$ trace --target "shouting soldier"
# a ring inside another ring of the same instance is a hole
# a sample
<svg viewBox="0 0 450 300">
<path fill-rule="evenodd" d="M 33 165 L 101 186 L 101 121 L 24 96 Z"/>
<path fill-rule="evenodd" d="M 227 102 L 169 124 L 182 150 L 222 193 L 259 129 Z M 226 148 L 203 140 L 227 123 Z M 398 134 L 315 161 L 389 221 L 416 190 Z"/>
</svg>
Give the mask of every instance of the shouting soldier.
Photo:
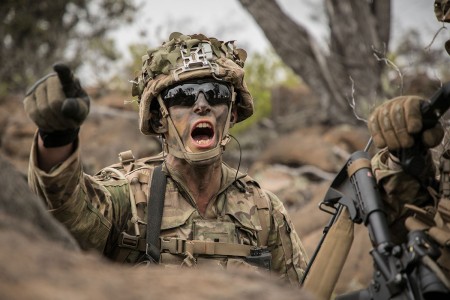
<svg viewBox="0 0 450 300">
<path fill-rule="evenodd" d="M 137 96 L 139 104 L 139 128 L 144 135 L 160 135 L 164 141 L 164 151 L 159 156 L 136 159 L 129 150 L 120 154 L 120 163 L 107 167 L 93 176 L 83 173 L 78 132 L 89 111 L 89 98 L 66 65 L 54 65 L 55 72 L 38 81 L 28 92 L 24 102 L 27 114 L 38 127 L 30 157 L 29 182 L 33 190 L 44 199 L 53 215 L 66 226 L 84 249 L 95 249 L 114 261 L 136 264 L 156 263 L 166 265 L 190 266 L 215 265 L 224 268 L 246 267 L 267 269 L 298 285 L 307 263 L 307 257 L 290 219 L 281 201 L 273 194 L 264 190 L 249 176 L 227 166 L 222 160 L 223 151 L 230 138 L 229 130 L 234 124 L 245 120 L 253 114 L 253 101 L 244 81 L 244 66 L 246 51 L 236 48 L 233 42 L 223 42 L 200 34 L 188 35 L 174 33 L 159 47 L 149 50 L 143 58 L 143 67 L 133 86 L 133 96 Z"/>
</svg>

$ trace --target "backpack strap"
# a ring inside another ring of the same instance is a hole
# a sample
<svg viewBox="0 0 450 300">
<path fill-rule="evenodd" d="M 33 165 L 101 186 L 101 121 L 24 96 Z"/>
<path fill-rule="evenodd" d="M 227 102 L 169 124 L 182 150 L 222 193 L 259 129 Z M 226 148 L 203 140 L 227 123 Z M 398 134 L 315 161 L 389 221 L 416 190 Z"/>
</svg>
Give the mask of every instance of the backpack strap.
<svg viewBox="0 0 450 300">
<path fill-rule="evenodd" d="M 150 191 L 148 194 L 147 217 L 147 232 L 146 236 L 147 240 L 146 250 L 146 254 L 149 259 L 155 263 L 159 263 L 160 259 L 160 234 L 164 203 L 167 179 L 165 175 L 162 171 L 162 165 L 155 167 L 153 173 L 150 187 Z"/>
<path fill-rule="evenodd" d="M 258 188 L 258 195 L 255 200 L 255 205 L 257 206 L 257 210 L 262 230 L 258 232 L 258 247 L 267 246 L 269 233 L 271 226 L 271 217 L 270 219 L 271 211 L 271 204 L 269 199 L 266 193 L 262 190 Z"/>
<path fill-rule="evenodd" d="M 266 193 L 260 186 L 257 182 L 247 175 L 242 181 L 240 180 L 236 181 L 238 184 L 238 188 L 246 190 L 249 188 L 253 191 L 253 196 L 254 202 L 257 208 L 258 217 L 261 225 L 261 230 L 257 232 L 257 239 L 258 247 L 266 247 L 268 244 L 268 239 L 270 230 L 272 227 L 272 217 L 271 219 L 272 212 L 272 208 L 271 201 Z"/>
</svg>

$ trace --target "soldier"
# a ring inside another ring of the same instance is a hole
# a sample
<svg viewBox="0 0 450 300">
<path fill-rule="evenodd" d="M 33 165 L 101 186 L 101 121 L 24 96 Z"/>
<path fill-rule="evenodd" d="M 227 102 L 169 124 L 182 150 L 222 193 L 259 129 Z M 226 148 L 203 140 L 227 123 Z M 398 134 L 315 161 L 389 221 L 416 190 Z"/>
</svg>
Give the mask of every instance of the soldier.
<svg viewBox="0 0 450 300">
<path fill-rule="evenodd" d="M 102 170 L 93 176 L 83 173 L 79 150 L 78 131 L 89 111 L 89 98 L 66 65 L 54 65 L 55 72 L 38 81 L 27 94 L 24 103 L 27 114 L 36 123 L 38 130 L 31 151 L 29 174 L 29 183 L 32 189 L 45 200 L 51 213 L 68 228 L 83 249 L 95 249 L 112 260 L 134 264 L 151 261 L 164 265 L 197 266 L 214 264 L 223 268 L 245 267 L 270 269 L 292 283 L 298 284 L 306 266 L 307 257 L 291 221 L 281 201 L 273 194 L 264 190 L 249 176 L 227 166 L 222 160 L 222 153 L 229 139 L 229 128 L 253 114 L 253 101 L 244 81 L 244 63 L 247 52 L 236 48 L 233 42 L 223 42 L 200 34 L 188 36 L 175 32 L 160 47 L 150 50 L 143 58 L 143 67 L 133 86 L 133 96 L 137 96 L 139 104 L 139 128 L 144 135 L 161 135 L 164 141 L 164 153 L 154 157 L 135 159 L 129 150 L 120 154 L 121 162 Z"/>
<path fill-rule="evenodd" d="M 407 232 L 413 230 L 425 230 L 431 238 L 440 245 L 441 254 L 437 262 L 446 278 L 450 281 L 450 198 L 449 189 L 450 153 L 447 148 L 441 155 L 439 168 L 434 164 L 430 149 L 440 144 L 444 136 L 444 130 L 440 122 L 434 127 L 426 130 L 422 130 L 423 124 L 421 107 L 426 100 L 417 96 L 400 96 L 384 103 L 375 109 L 369 118 L 368 127 L 375 145 L 382 150 L 377 153 L 372 160 L 372 166 L 383 197 L 394 237 L 399 242 L 405 242 Z M 415 155 L 422 157 L 426 163 L 418 169 L 413 162 L 409 172 L 401 163 L 402 157 L 413 147 L 421 150 Z M 449 5 L 446 0 L 436 0 L 434 7 L 438 21 L 450 22 L 449 13 Z M 441 170 L 441 178 L 437 179 L 436 174 L 437 169 Z M 437 198 L 439 188 L 444 191 L 440 198 Z M 446 48 L 448 52 L 450 43 L 446 42 Z"/>
</svg>

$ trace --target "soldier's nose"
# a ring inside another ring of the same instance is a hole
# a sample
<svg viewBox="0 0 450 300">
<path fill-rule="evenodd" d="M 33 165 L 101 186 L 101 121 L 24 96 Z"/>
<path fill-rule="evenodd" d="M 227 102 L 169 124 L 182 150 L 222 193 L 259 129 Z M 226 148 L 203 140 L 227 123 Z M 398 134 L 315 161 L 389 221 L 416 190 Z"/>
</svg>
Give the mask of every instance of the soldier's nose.
<svg viewBox="0 0 450 300">
<path fill-rule="evenodd" d="M 200 92 L 197 97 L 196 101 L 194 105 L 194 110 L 195 112 L 200 113 L 209 112 L 211 109 L 210 105 L 207 100 L 203 92 Z"/>
</svg>

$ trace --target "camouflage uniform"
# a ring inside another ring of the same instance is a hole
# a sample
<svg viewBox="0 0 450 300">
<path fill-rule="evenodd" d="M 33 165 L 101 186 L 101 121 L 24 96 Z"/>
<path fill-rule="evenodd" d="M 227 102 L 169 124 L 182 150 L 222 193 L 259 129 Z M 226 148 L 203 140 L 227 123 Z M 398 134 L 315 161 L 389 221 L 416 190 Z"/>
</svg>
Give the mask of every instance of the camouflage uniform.
<svg viewBox="0 0 450 300">
<path fill-rule="evenodd" d="M 410 216 L 414 217 L 419 225 L 416 229 L 423 229 L 427 231 L 432 238 L 440 244 L 442 253 L 437 262 L 448 279 L 450 278 L 450 200 L 446 198 L 437 199 L 436 184 L 433 184 L 436 170 L 429 151 L 427 158 L 428 162 L 420 177 L 430 179 L 430 184 L 420 184 L 417 179 L 408 174 L 404 173 L 400 165 L 393 161 L 390 157 L 389 153 L 386 149 L 377 153 L 372 160 L 372 167 L 381 191 L 388 217 L 392 234 L 396 242 L 405 242 L 408 231 L 405 225 L 405 220 Z"/>
<path fill-rule="evenodd" d="M 254 246 L 258 244 L 257 237 L 263 226 L 269 226 L 267 244 L 272 256 L 272 270 L 297 285 L 302 276 L 307 263 L 307 257 L 305 251 L 281 201 L 273 193 L 265 192 L 248 176 L 241 174 L 237 178 L 245 187 L 245 191 L 237 187 L 235 179 L 236 171 L 223 163 L 222 170 L 222 178 L 220 191 L 215 199 L 210 202 L 203 217 L 199 212 L 193 198 L 185 187 L 183 179 L 173 170 L 169 170 L 164 163 L 163 172 L 168 175 L 161 231 L 161 245 L 169 250 L 170 244 L 183 243 L 193 239 L 200 243 L 211 238 L 208 234 L 226 243 Z M 83 173 L 78 149 L 64 162 L 46 173 L 37 167 L 35 142 L 31 151 L 29 175 L 29 182 L 32 189 L 44 199 L 53 215 L 69 229 L 84 250 L 95 249 L 111 259 L 135 264 L 142 255 L 142 240 L 134 251 L 129 251 L 124 255 L 119 252 L 124 232 L 134 231 L 131 223 L 130 186 L 134 191 L 136 206 L 144 208 L 139 216 L 140 237 L 145 237 L 146 207 L 147 194 L 154 166 L 161 164 L 161 157 L 156 159 L 141 159 L 133 163 L 128 174 L 121 163 L 111 167 L 127 175 L 125 180 L 106 169 L 92 176 Z M 177 253 L 172 249 L 161 254 L 161 263 L 169 265 L 201 265 L 208 262 L 227 268 L 243 265 L 247 265 L 240 256 L 199 253 L 188 253 L 185 248 Z M 265 225 L 257 213 L 258 209 L 266 210 L 268 220 Z M 219 228 L 205 233 L 208 222 L 219 222 Z M 264 206 L 254 202 L 263 197 L 268 200 Z M 196 232 L 196 228 L 200 228 L 200 232 Z"/>
</svg>

